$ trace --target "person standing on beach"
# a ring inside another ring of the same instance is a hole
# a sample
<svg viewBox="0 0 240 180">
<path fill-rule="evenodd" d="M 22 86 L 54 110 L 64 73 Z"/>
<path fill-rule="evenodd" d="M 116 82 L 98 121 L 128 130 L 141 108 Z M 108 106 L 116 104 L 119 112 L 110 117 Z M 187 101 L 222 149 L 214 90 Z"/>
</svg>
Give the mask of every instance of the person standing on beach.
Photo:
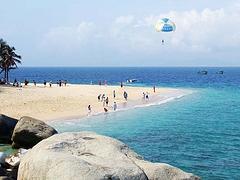
<svg viewBox="0 0 240 180">
<path fill-rule="evenodd" d="M 122 81 L 120 85 L 121 87 L 122 88 L 123 88 L 123 84 Z"/>
<path fill-rule="evenodd" d="M 102 101 L 106 100 L 105 99 L 105 94 L 103 94 L 101 100 Z"/>
<path fill-rule="evenodd" d="M 103 94 L 102 97 L 103 106 L 105 106 L 106 102 L 105 94 Z"/>
<path fill-rule="evenodd" d="M 125 100 L 127 101 L 128 95 L 126 91 L 125 90 L 123 95 Z"/>
<path fill-rule="evenodd" d="M 101 96 L 101 94 L 99 94 L 97 98 L 98 98 L 98 102 L 100 102 Z"/>
<path fill-rule="evenodd" d="M 44 83 L 44 87 L 46 87 L 46 83 L 47 83 L 45 79 L 43 85 Z"/>
<path fill-rule="evenodd" d="M 113 93 L 113 97 L 115 100 L 116 96 L 116 93 L 114 89 Z"/>
<path fill-rule="evenodd" d="M 156 91 L 156 87 L 154 85 L 153 88 L 154 94 Z"/>
<path fill-rule="evenodd" d="M 50 87 L 52 87 L 52 81 L 50 81 L 49 84 Z"/>
<path fill-rule="evenodd" d="M 15 78 L 13 85 L 13 86 L 17 86 L 17 79 Z M 5 80 L 2 81 L 5 82 Z"/>
<path fill-rule="evenodd" d="M 145 101 L 146 96 L 145 92 L 143 92 L 143 98 Z"/>
<path fill-rule="evenodd" d="M 33 83 L 36 88 L 36 81 L 34 80 L 33 79 Z"/>
<path fill-rule="evenodd" d="M 149 93 L 147 91 L 146 96 L 146 100 L 149 100 Z"/>
<path fill-rule="evenodd" d="M 117 105 L 115 101 L 113 105 L 113 110 L 116 111 L 117 107 Z"/>
<path fill-rule="evenodd" d="M 91 109 L 92 111 L 91 106 L 92 105 L 88 105 L 88 115 L 92 114 L 91 113 Z"/>
<path fill-rule="evenodd" d="M 105 103 L 106 101 L 106 106 L 108 106 L 109 100 L 109 98 L 107 96 Z"/>
</svg>

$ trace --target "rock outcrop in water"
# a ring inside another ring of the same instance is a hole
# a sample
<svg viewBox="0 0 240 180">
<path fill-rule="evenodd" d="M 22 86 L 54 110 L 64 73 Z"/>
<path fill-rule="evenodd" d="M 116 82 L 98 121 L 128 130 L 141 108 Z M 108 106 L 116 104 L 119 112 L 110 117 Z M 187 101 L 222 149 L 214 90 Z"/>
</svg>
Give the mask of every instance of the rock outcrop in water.
<svg viewBox="0 0 240 180">
<path fill-rule="evenodd" d="M 0 114 L 0 143 L 11 143 L 11 139 L 13 131 L 18 121 L 18 120 L 7 116 L 2 114 Z"/>
<path fill-rule="evenodd" d="M 12 137 L 13 145 L 12 143 L 13 148 L 23 148 L 27 149 L 31 148 L 35 145 L 42 140 L 47 138 L 57 133 L 57 131 L 53 128 L 45 123 L 39 120 L 30 117 L 24 116 L 26 117 L 22 117 L 18 122 L 15 127 Z"/>
<path fill-rule="evenodd" d="M 200 178 L 192 174 L 187 173 L 179 169 L 166 164 L 158 163 L 152 163 L 144 160 L 137 154 L 131 150 L 123 143 L 112 138 L 89 132 L 82 132 L 78 133 L 68 133 L 58 134 L 42 141 L 32 148 L 22 159 L 19 167 L 18 176 L 18 180 L 30 180 L 34 179 L 43 180 L 64 180 L 68 179 L 75 180 L 87 180 L 109 179 L 140 180 L 161 180 L 172 180 L 170 179 L 179 180 L 197 180 Z"/>
</svg>

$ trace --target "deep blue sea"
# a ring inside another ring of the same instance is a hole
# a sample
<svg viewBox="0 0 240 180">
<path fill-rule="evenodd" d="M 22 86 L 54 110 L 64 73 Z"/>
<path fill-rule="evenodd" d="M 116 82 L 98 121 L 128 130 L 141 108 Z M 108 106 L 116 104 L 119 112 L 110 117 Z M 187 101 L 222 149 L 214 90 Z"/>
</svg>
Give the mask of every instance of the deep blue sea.
<svg viewBox="0 0 240 180">
<path fill-rule="evenodd" d="M 131 85 L 138 86 L 151 86 L 156 85 L 160 87 L 174 87 L 185 88 L 194 90 L 194 93 L 177 100 L 164 104 L 138 109 L 136 109 L 92 117 L 85 121 L 72 121 L 62 124 L 53 124 L 60 132 L 69 131 L 76 131 L 89 130 L 114 137 L 124 142 L 148 160 L 155 162 L 164 162 L 175 166 L 198 175 L 204 179 L 240 179 L 240 68 L 152 68 L 147 68 L 22 68 L 11 73 L 11 78 L 18 77 L 18 80 L 24 80 L 25 78 L 39 82 L 62 79 L 67 80 L 71 83 L 82 83 L 87 84 L 91 82 L 97 84 L 99 80 L 106 81 L 110 84 L 115 85 L 122 81 L 129 79 L 138 79 L 138 83 Z M 196 72 L 200 70 L 207 70 L 209 75 L 200 75 Z M 216 74 L 219 70 L 224 70 L 224 74 Z"/>
</svg>

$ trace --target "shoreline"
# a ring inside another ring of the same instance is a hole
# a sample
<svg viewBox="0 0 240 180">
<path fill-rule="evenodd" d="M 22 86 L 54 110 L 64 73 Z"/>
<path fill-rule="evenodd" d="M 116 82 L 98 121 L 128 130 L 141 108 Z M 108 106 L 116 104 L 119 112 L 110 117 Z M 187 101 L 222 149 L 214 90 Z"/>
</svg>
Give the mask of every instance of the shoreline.
<svg viewBox="0 0 240 180">
<path fill-rule="evenodd" d="M 72 116 L 49 120 L 48 122 L 51 126 L 52 125 L 56 123 L 66 122 L 79 121 L 84 121 L 88 119 L 93 117 L 105 115 L 113 113 L 117 113 L 125 111 L 127 111 L 135 109 L 144 108 L 152 106 L 157 106 L 159 105 L 168 103 L 182 98 L 193 93 L 193 91 L 184 89 L 176 89 L 183 92 L 180 93 L 175 95 L 177 96 L 162 97 L 158 95 L 155 95 L 152 99 L 147 101 L 143 101 L 143 99 L 139 99 L 131 102 L 130 103 L 135 105 L 119 108 L 118 110 L 114 111 L 112 110 L 106 113 L 102 112 L 99 112 L 94 114 L 83 116 Z M 143 102 L 138 104 L 139 101 Z M 137 101 L 137 103 L 135 102 Z"/>
<path fill-rule="evenodd" d="M 4 114 L 18 119 L 23 116 L 29 116 L 48 122 L 67 120 L 76 119 L 80 119 L 88 116 L 87 106 L 90 104 L 93 108 L 91 115 L 92 116 L 100 114 L 104 114 L 102 102 L 97 100 L 97 96 L 100 94 L 106 94 L 106 97 L 109 97 L 109 105 L 107 108 L 111 114 L 113 102 L 117 102 L 117 111 L 120 111 L 139 107 L 143 107 L 165 103 L 162 101 L 171 101 L 171 98 L 175 99 L 178 96 L 183 96 L 189 94 L 191 90 L 172 88 L 156 87 L 156 93 L 153 92 L 153 88 L 149 87 L 124 86 L 122 89 L 120 86 L 108 85 L 107 86 L 76 84 L 69 84 L 65 87 L 58 87 L 54 83 L 51 88 L 49 86 L 45 87 L 41 84 L 37 84 L 37 87 L 34 87 L 33 84 L 21 88 L 17 87 L 0 86 L 0 94 L 1 92 L 0 101 L 2 102 L 0 105 L 0 114 Z M 143 101 L 143 92 L 148 92 L 149 96 L 149 100 Z M 128 94 L 128 101 L 125 101 L 122 95 L 125 90 Z M 113 98 L 112 94 L 115 89 L 116 93 L 116 98 Z"/>
</svg>

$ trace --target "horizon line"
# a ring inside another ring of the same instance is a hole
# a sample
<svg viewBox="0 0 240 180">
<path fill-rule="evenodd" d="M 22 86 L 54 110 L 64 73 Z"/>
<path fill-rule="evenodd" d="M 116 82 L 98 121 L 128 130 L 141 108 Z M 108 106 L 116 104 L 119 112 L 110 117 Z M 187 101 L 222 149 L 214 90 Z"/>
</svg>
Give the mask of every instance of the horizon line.
<svg viewBox="0 0 240 180">
<path fill-rule="evenodd" d="M 23 66 L 19 67 L 18 65 L 18 69 L 23 68 L 240 68 L 240 66 L 206 66 L 202 65 L 204 66 Z"/>
</svg>

